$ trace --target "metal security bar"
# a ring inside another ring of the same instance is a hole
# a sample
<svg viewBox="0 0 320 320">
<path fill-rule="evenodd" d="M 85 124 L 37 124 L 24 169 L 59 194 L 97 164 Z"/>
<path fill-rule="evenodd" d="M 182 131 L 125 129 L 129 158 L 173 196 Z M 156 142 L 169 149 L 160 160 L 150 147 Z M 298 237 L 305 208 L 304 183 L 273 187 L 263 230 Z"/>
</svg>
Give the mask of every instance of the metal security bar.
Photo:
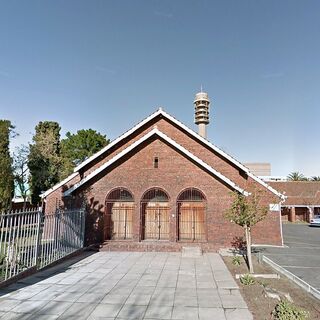
<svg viewBox="0 0 320 320">
<path fill-rule="evenodd" d="M 0 282 L 8 279 L 23 271 L 27 270 L 36 265 L 37 247 L 40 225 L 40 213 L 37 211 L 24 211 L 26 212 L 12 213 L 1 213 L 0 218 Z"/>
<path fill-rule="evenodd" d="M 142 220 L 142 240 L 169 240 L 169 232 L 170 228 L 169 217 L 170 212 L 169 201 L 169 197 L 167 193 L 163 190 L 158 188 L 154 188 L 147 191 L 142 198 L 141 204 Z"/>
<path fill-rule="evenodd" d="M 85 228 L 84 223 L 85 219 L 83 210 L 75 210 L 73 211 L 63 211 L 52 214 L 47 214 L 42 216 L 41 231 L 41 240 L 38 248 L 39 252 L 38 261 L 38 267 L 41 268 L 50 264 L 74 252 L 83 247 L 84 243 L 84 230 Z"/>
<path fill-rule="evenodd" d="M 84 243 L 84 232 L 85 212 L 82 210 L 58 212 L 51 214 L 44 214 L 40 211 L 36 210 L 29 210 L 21 212 L 0 213 L 0 282 L 7 280 L 31 268 L 42 268 L 83 247 Z"/>
<path fill-rule="evenodd" d="M 143 213 L 142 217 L 143 233 L 143 240 L 169 240 L 169 228 L 170 230 L 169 217 L 170 209 L 166 203 L 152 203 L 147 203 L 142 204 Z"/>
<path fill-rule="evenodd" d="M 104 234 L 105 240 L 123 240 L 132 239 L 133 217 L 135 208 L 134 205 L 134 199 L 132 194 L 129 190 L 122 188 L 118 188 L 111 191 L 108 196 L 106 202 L 106 213 L 104 217 Z"/>
<path fill-rule="evenodd" d="M 178 197 L 177 203 L 178 207 L 178 232 L 180 241 L 206 241 L 206 219 L 205 215 L 206 207 L 206 200 L 204 194 L 199 190 L 195 188 L 188 188 L 181 193 Z"/>
</svg>

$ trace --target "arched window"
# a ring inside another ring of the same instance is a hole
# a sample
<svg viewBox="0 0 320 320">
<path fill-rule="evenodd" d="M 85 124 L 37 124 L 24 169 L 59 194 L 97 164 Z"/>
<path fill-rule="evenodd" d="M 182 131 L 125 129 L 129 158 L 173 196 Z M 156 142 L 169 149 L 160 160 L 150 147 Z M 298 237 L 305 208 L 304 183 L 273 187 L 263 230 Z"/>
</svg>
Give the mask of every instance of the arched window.
<svg viewBox="0 0 320 320">
<path fill-rule="evenodd" d="M 134 202 L 133 195 L 127 190 L 123 188 L 118 188 L 111 191 L 108 195 L 106 201 L 105 229 L 105 239 L 107 240 L 132 239 L 132 220 L 134 209 Z"/>
<path fill-rule="evenodd" d="M 178 214 L 178 230 L 179 240 L 184 241 L 202 241 L 206 240 L 206 233 L 205 226 L 206 228 L 205 217 L 206 201 L 205 197 L 202 192 L 197 189 L 193 188 L 189 188 L 180 193 L 177 200 Z"/>
<path fill-rule="evenodd" d="M 166 192 L 158 188 L 154 188 L 147 191 L 143 196 L 141 202 L 142 228 L 142 240 L 169 240 L 169 198 Z"/>
</svg>

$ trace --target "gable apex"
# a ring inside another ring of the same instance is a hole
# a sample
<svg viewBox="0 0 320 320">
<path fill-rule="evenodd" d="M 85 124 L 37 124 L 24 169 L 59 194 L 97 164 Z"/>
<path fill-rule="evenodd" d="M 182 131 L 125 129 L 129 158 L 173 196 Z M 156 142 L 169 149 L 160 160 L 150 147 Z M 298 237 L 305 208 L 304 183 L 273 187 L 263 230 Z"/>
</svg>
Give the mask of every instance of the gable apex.
<svg viewBox="0 0 320 320">
<path fill-rule="evenodd" d="M 258 183 L 283 200 L 285 200 L 285 196 L 273 188 L 261 179 L 253 174 L 248 168 L 231 156 L 213 144 L 208 140 L 200 135 L 178 120 L 159 107 L 156 111 L 141 121 L 133 127 L 114 140 L 109 143 L 109 144 L 74 168 L 74 173 L 69 176 L 65 180 L 54 186 L 43 194 L 40 196 L 43 198 L 47 196 L 52 192 L 59 188 L 61 184 L 65 183 L 69 181 L 74 177 L 78 175 L 80 170 L 94 160 L 105 153 L 111 148 L 124 139 L 128 137 L 142 127 L 157 117 L 160 116 L 172 122 L 179 128 L 186 132 L 191 136 L 205 145 L 215 152 L 220 155 L 225 159 L 229 161 L 244 172 L 251 178 Z"/>
<path fill-rule="evenodd" d="M 64 192 L 64 196 L 68 196 L 74 191 L 89 181 L 98 174 L 107 168 L 120 159 L 133 150 L 145 141 L 155 135 L 161 138 L 188 157 L 190 158 L 203 168 L 231 187 L 233 189 L 246 196 L 251 194 L 240 187 L 238 185 L 203 161 L 172 139 L 162 132 L 156 128 L 154 128 L 146 134 L 115 156 L 108 161 L 92 172 L 87 176 Z"/>
<path fill-rule="evenodd" d="M 274 194 L 284 200 L 285 196 L 273 188 L 261 179 L 253 174 L 249 169 L 240 162 L 219 148 L 213 144 L 208 140 L 197 133 L 171 115 L 164 111 L 162 107 L 159 107 L 156 111 L 141 121 L 129 130 L 114 140 L 105 147 L 98 152 L 93 155 L 74 168 L 74 172 L 78 172 L 79 170 L 104 153 L 119 142 L 129 136 L 144 125 L 151 121 L 155 118 L 160 115 L 169 120 L 177 126 L 187 132 L 196 139 L 201 142 L 220 155 L 232 163 L 247 174 L 251 178 Z"/>
</svg>

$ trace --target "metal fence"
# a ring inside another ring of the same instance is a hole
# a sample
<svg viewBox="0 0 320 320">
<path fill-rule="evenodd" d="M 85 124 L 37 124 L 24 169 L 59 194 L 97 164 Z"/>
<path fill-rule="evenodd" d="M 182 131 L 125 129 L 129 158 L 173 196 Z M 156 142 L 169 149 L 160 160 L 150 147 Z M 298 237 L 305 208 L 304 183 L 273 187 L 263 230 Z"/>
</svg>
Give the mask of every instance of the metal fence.
<svg viewBox="0 0 320 320">
<path fill-rule="evenodd" d="M 33 210 L 28 211 L 4 213 L 0 214 L 0 282 L 8 279 L 31 268 L 35 268 L 40 269 L 74 252 L 83 247 L 84 243 L 84 233 L 85 213 L 83 210 L 63 211 L 58 211 L 53 214 L 45 214 L 40 211 Z"/>
</svg>

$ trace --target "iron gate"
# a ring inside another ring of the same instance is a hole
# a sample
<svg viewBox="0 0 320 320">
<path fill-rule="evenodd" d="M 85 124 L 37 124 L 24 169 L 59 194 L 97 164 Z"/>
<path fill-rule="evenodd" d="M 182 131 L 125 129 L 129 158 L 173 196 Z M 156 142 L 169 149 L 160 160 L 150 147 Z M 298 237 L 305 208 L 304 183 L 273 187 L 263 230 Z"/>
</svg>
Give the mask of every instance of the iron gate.
<svg viewBox="0 0 320 320">
<path fill-rule="evenodd" d="M 105 240 L 121 240 L 132 239 L 132 229 L 134 209 L 134 200 L 132 194 L 127 190 L 123 188 L 119 188 L 114 190 L 108 195 L 106 203 L 105 226 Z"/>
<path fill-rule="evenodd" d="M 163 190 L 159 189 L 152 189 L 147 191 L 143 197 L 141 203 L 142 225 L 142 240 L 169 240 L 169 230 L 170 232 L 169 217 L 170 211 L 168 201 L 169 199 L 167 194 Z"/>
<path fill-rule="evenodd" d="M 178 230 L 179 240 L 186 241 L 202 241 L 206 240 L 206 203 L 205 198 L 201 191 L 194 188 L 189 188 L 183 192 L 179 195 L 177 203 L 178 208 Z"/>
</svg>

